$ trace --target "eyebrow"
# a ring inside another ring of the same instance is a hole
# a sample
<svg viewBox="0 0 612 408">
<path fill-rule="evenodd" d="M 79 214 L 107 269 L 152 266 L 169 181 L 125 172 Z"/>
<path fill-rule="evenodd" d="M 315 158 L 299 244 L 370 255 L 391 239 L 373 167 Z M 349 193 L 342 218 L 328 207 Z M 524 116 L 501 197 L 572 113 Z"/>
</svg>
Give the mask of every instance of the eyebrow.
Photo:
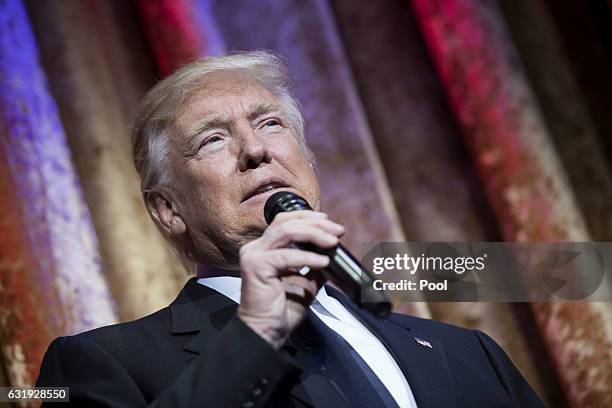
<svg viewBox="0 0 612 408">
<path fill-rule="evenodd" d="M 193 131 L 187 136 L 187 143 L 191 144 L 196 137 L 202 133 L 211 129 L 226 128 L 230 127 L 231 121 L 221 117 L 217 117 L 208 119 L 203 122 Z"/>
<path fill-rule="evenodd" d="M 247 116 L 248 120 L 253 121 L 259 117 L 273 112 L 280 111 L 280 107 L 278 104 L 268 103 L 256 103 L 249 106 L 249 112 Z"/>
<path fill-rule="evenodd" d="M 200 134 L 211 129 L 228 128 L 232 125 L 232 121 L 222 117 L 213 117 L 215 118 L 208 119 L 204 121 L 193 131 L 187 136 L 187 142 L 190 143 Z M 250 105 L 248 110 L 247 119 L 252 122 L 259 117 L 273 112 L 280 111 L 280 106 L 272 103 L 255 103 Z"/>
</svg>

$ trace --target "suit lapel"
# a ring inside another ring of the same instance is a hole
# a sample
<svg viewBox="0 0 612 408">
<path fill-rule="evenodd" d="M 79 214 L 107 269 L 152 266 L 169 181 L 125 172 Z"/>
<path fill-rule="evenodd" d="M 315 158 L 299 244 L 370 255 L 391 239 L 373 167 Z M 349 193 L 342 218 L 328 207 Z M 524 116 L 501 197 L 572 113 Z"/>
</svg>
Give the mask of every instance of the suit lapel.
<svg viewBox="0 0 612 408">
<path fill-rule="evenodd" d="M 229 321 L 236 312 L 237 304 L 230 300 L 231 304 L 225 304 L 225 301 L 216 301 L 223 296 L 218 296 L 213 303 L 214 310 L 210 313 L 208 321 L 206 321 L 198 334 L 190 341 L 183 346 L 184 350 L 192 353 L 199 354 L 205 350 L 215 334 L 217 334 Z"/>
<path fill-rule="evenodd" d="M 173 335 L 185 335 L 194 334 L 192 338 L 183 345 L 183 350 L 189 353 L 196 354 L 203 354 L 211 340 L 229 321 L 236 312 L 238 305 L 232 300 L 212 289 L 198 283 L 196 278 L 192 278 L 187 283 L 177 298 L 170 306 L 172 320 L 171 331 Z M 289 340 L 287 344 L 281 351 L 293 360 L 301 368 L 298 382 L 292 386 L 290 394 L 307 405 L 315 407 L 326 407 L 341 408 L 348 407 L 348 403 L 334 385 L 314 367 L 313 361 L 305 351 L 306 344 Z"/>
<path fill-rule="evenodd" d="M 220 331 L 229 321 L 237 308 L 237 304 L 230 299 L 214 290 L 202 285 L 198 284 L 196 278 L 192 278 L 187 283 L 177 298 L 169 307 L 172 317 L 171 334 L 176 335 L 182 335 L 192 333 L 196 335 L 183 346 L 184 350 L 198 355 L 206 348 L 212 337 Z"/>
<path fill-rule="evenodd" d="M 361 321 L 385 346 L 395 359 L 405 376 L 417 403 L 420 408 L 433 407 L 450 407 L 456 405 L 450 371 L 443 347 L 439 340 L 414 332 L 411 328 L 387 319 L 379 319 L 356 305 L 345 295 L 333 287 L 326 285 L 327 293 L 340 301 L 345 307 L 353 312 Z"/>
</svg>

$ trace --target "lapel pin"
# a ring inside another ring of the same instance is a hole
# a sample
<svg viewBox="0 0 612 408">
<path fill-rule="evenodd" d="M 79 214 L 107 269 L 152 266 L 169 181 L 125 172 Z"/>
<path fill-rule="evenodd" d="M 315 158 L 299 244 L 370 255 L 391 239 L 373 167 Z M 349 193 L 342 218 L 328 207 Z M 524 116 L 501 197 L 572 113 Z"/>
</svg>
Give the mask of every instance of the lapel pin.
<svg viewBox="0 0 612 408">
<path fill-rule="evenodd" d="M 414 339 L 418 345 L 431 348 L 432 350 L 433 348 L 430 342 L 419 338 L 418 337 L 414 337 Z"/>
</svg>

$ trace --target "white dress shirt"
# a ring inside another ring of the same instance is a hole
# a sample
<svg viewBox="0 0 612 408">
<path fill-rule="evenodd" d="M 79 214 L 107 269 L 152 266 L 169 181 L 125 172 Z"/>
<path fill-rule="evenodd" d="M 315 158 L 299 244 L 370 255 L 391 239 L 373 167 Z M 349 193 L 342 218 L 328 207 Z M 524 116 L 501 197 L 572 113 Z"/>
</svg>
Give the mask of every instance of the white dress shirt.
<svg viewBox="0 0 612 408">
<path fill-rule="evenodd" d="M 310 307 L 320 320 L 346 340 L 368 365 L 384 385 L 400 407 L 404 408 L 417 408 L 416 402 L 409 385 L 400 368 L 389 352 L 381 342 L 365 327 L 336 299 L 327 294 L 324 287 L 321 287 Z M 199 283 L 217 291 L 236 302 L 240 304 L 241 279 L 236 277 L 222 276 L 221 277 L 199 278 Z"/>
</svg>

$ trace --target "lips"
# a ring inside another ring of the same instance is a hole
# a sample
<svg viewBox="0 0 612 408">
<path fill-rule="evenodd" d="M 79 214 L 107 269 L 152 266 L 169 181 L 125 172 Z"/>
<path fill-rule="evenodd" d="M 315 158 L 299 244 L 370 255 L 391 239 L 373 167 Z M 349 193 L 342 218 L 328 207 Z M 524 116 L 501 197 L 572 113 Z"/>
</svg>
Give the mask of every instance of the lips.
<svg viewBox="0 0 612 408">
<path fill-rule="evenodd" d="M 267 193 L 267 192 L 281 188 L 288 187 L 288 185 L 282 181 L 275 179 L 265 180 L 258 183 L 246 194 L 242 201 L 243 202 L 249 200 L 249 199 L 261 194 Z"/>
</svg>

